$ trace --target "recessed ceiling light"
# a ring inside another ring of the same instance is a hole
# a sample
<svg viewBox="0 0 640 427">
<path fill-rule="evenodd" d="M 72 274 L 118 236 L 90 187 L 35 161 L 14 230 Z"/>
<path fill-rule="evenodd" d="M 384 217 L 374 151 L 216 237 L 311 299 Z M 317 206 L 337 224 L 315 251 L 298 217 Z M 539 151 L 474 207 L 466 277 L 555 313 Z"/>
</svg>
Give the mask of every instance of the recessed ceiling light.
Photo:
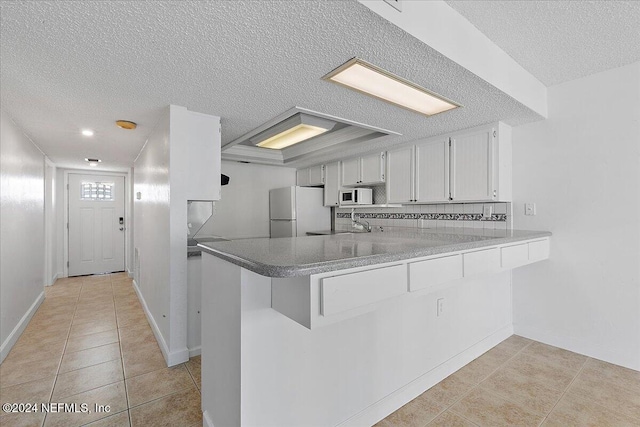
<svg viewBox="0 0 640 427">
<path fill-rule="evenodd" d="M 85 136 L 89 137 L 94 135 L 94 131 L 89 129 L 83 129 L 81 133 L 82 133 L 83 136 Z"/>
<path fill-rule="evenodd" d="M 116 123 L 117 126 L 123 129 L 130 130 L 136 129 L 137 125 L 135 122 L 124 120 L 117 120 Z"/>
<path fill-rule="evenodd" d="M 333 121 L 301 113 L 293 116 L 275 125 L 254 137 L 250 139 L 253 144 L 263 148 L 276 149 L 282 149 L 309 139 L 326 132 L 334 127 L 336 123 Z"/>
<path fill-rule="evenodd" d="M 324 79 L 399 106 L 428 116 L 456 108 L 462 106 L 456 103 L 374 65 L 368 63 L 358 58 L 353 58 L 325 76 Z"/>
</svg>

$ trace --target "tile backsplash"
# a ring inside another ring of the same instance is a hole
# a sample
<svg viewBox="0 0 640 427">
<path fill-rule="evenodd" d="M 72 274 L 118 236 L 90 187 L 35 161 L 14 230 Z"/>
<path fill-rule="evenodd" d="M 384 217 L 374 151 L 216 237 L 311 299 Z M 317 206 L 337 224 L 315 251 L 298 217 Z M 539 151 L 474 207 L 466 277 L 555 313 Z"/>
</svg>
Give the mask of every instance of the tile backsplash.
<svg viewBox="0 0 640 427">
<path fill-rule="evenodd" d="M 354 210 L 357 216 L 369 222 L 372 227 L 397 227 L 436 228 L 460 228 L 493 229 L 506 230 L 512 228 L 512 208 L 511 203 L 497 202 L 495 203 L 471 203 L 423 205 L 406 205 L 395 208 L 367 208 L 361 207 Z M 343 230 L 351 228 L 351 208 L 336 208 L 335 213 L 335 225 L 337 230 Z M 492 206 L 492 214 L 490 218 L 483 218 L 483 211 L 485 206 Z"/>
</svg>

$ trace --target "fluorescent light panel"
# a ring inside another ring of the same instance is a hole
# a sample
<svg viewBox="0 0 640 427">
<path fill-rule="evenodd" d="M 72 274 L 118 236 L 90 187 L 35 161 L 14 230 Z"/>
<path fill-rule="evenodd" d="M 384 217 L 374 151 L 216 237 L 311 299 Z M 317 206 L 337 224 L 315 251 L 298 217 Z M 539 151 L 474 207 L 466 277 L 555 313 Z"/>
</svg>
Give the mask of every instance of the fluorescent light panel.
<svg viewBox="0 0 640 427">
<path fill-rule="evenodd" d="M 327 131 L 327 129 L 303 124 L 300 124 L 296 126 L 261 142 L 256 145 L 263 148 L 282 149 L 319 135 Z"/>
<path fill-rule="evenodd" d="M 324 79 L 350 88 L 407 109 L 429 116 L 456 108 L 460 105 L 417 85 L 358 58 L 354 58 L 325 76 Z"/>
<path fill-rule="evenodd" d="M 251 142 L 259 147 L 273 149 L 283 149 L 292 145 L 302 142 L 326 132 L 335 126 L 335 122 L 328 120 L 299 113 L 275 125 L 251 139 Z"/>
</svg>

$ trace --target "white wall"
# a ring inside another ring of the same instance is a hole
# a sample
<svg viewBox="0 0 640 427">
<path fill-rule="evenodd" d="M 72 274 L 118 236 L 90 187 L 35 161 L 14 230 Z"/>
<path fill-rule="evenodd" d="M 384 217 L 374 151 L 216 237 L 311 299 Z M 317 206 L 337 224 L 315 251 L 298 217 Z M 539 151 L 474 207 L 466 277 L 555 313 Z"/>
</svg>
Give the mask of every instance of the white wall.
<svg viewBox="0 0 640 427">
<path fill-rule="evenodd" d="M 553 232 L 550 260 L 515 270 L 513 274 L 514 326 L 517 334 L 631 368 L 640 370 L 640 62 L 549 88 L 549 118 L 545 121 L 513 128 L 513 143 L 514 228 L 549 230 Z M 537 203 L 537 216 L 524 216 L 524 201 Z"/>
<path fill-rule="evenodd" d="M 256 237 L 269 237 L 269 189 L 285 187 L 295 185 L 296 180 L 295 169 L 291 168 L 253 164 L 248 164 L 229 161 L 222 161 L 222 173 L 231 177 L 228 186 L 223 186 L 221 200 L 215 203 L 215 215 L 203 228 L 199 234 L 212 234 L 234 239 Z"/>
<path fill-rule="evenodd" d="M 136 284 L 140 292 L 156 334 L 161 333 L 159 339 L 161 348 L 166 352 L 170 340 L 169 319 L 170 251 L 170 223 L 169 140 L 170 136 L 169 109 L 167 109 L 151 134 L 134 164 L 134 247 L 138 252 L 138 260 L 135 266 L 140 271 L 135 271 Z M 138 192 L 142 195 L 139 201 L 136 196 Z"/>
<path fill-rule="evenodd" d="M 44 155 L 22 132 L 2 109 L 0 117 L 0 287 L 0 362 L 4 359 L 26 326 L 30 318 L 44 298 L 44 198 Z"/>
<path fill-rule="evenodd" d="M 187 347 L 188 327 L 187 243 L 187 201 L 189 196 L 197 200 L 206 200 L 219 195 L 219 185 L 215 185 L 219 175 L 220 126 L 218 117 L 191 112 L 183 107 L 170 105 L 152 132 L 134 164 L 134 246 L 138 253 L 135 278 L 137 290 L 168 365 L 172 366 L 189 359 L 189 351 Z M 190 160 L 194 156 L 205 156 L 211 159 L 206 170 L 197 167 L 204 164 Z M 213 177 L 211 182 L 203 182 L 203 177 Z M 135 195 L 139 192 L 141 196 L 139 201 Z"/>
</svg>

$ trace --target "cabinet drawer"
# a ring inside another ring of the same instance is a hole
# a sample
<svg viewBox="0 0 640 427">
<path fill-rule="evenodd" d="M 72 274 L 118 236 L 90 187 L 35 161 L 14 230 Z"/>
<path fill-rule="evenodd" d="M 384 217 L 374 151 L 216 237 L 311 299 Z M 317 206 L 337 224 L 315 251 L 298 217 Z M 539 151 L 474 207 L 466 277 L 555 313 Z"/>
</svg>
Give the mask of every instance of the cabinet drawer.
<svg viewBox="0 0 640 427">
<path fill-rule="evenodd" d="M 513 268 L 521 266 L 529 263 L 529 252 L 528 243 L 514 245 L 501 248 L 501 264 L 502 268 Z"/>
<path fill-rule="evenodd" d="M 528 243 L 529 251 L 529 262 L 534 262 L 550 258 L 549 257 L 550 251 L 549 239 L 538 241 Z"/>
<path fill-rule="evenodd" d="M 462 255 L 454 255 L 445 257 L 426 260 L 409 264 L 409 289 L 411 292 L 427 288 L 432 288 L 444 283 L 458 279 L 463 278 L 462 259 Z"/>
<path fill-rule="evenodd" d="M 464 277 L 468 277 L 474 275 L 499 271 L 500 263 L 498 248 L 491 248 L 493 249 L 482 250 L 463 254 L 463 263 Z"/>
<path fill-rule="evenodd" d="M 322 279 L 321 285 L 322 289 L 321 296 L 321 315 L 327 316 L 381 301 L 407 292 L 407 277 L 405 264 L 331 277 Z"/>
</svg>

